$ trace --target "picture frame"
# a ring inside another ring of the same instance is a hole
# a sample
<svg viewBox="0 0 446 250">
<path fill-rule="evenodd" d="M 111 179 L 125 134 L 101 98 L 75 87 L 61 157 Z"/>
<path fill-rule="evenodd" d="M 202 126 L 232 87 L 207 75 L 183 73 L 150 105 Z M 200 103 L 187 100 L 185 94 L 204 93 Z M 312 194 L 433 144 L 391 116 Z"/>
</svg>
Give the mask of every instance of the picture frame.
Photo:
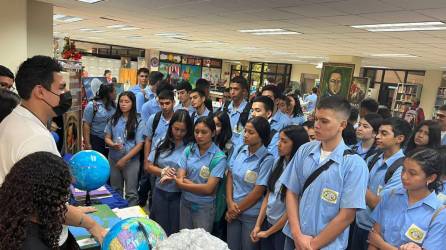
<svg viewBox="0 0 446 250">
<path fill-rule="evenodd" d="M 348 99 L 348 95 L 353 77 L 355 66 L 354 64 L 336 63 L 323 63 L 320 81 L 319 96 L 329 96 L 338 95 Z"/>
<path fill-rule="evenodd" d="M 370 78 L 366 77 L 353 77 L 353 79 L 349 89 L 348 101 L 352 104 L 357 105 L 359 105 L 361 101 L 367 97 L 369 85 L 370 85 Z"/>
</svg>

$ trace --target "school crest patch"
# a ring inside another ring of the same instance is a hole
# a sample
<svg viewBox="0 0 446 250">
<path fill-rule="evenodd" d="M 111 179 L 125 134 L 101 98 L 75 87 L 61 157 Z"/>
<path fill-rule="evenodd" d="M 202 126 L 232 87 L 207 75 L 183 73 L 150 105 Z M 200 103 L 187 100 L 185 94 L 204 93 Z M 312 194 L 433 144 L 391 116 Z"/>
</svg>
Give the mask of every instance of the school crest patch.
<svg viewBox="0 0 446 250">
<path fill-rule="evenodd" d="M 414 242 L 417 243 L 421 244 L 425 238 L 426 232 L 414 224 L 412 224 L 406 232 L 405 234 L 406 236 L 407 237 Z"/>
<path fill-rule="evenodd" d="M 339 193 L 331 189 L 325 188 L 322 191 L 321 195 L 321 199 L 327 202 L 334 204 L 336 204 L 338 200 Z"/>
<path fill-rule="evenodd" d="M 256 181 L 258 176 L 256 172 L 249 170 L 247 170 L 244 177 L 244 181 L 248 183 L 254 184 Z"/>
<path fill-rule="evenodd" d="M 210 171 L 208 167 L 206 166 L 202 166 L 200 170 L 199 176 L 202 178 L 207 179 L 210 177 Z"/>
</svg>

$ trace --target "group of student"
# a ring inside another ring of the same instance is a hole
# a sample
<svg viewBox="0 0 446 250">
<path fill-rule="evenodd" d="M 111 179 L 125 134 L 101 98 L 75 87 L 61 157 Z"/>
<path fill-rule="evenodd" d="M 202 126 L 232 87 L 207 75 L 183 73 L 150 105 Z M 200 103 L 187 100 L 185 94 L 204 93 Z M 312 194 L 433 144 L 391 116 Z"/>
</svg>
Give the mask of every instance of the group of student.
<svg viewBox="0 0 446 250">
<path fill-rule="evenodd" d="M 239 76 L 231 79 L 229 92 L 232 100 L 224 103 L 221 108 L 214 110 L 206 105 L 206 89 L 197 86 L 194 90 L 188 82 L 180 82 L 176 87 L 179 103 L 175 104 L 174 88 L 164 80 L 162 73 L 143 70 L 137 71 L 140 82 L 148 78 L 149 88 L 142 83 L 119 95 L 118 104 L 114 107 L 112 86 L 102 86 L 95 101 L 89 102 L 84 114 L 85 127 L 91 127 L 91 138 L 102 137 L 109 150 L 111 170 L 110 184 L 126 197 L 130 205 L 142 204 L 139 194 L 146 195 L 150 192 L 150 217 L 159 223 L 169 235 L 183 228 L 202 228 L 226 240 L 230 249 L 369 249 L 413 249 L 416 245 L 425 249 L 439 249 L 445 244 L 446 222 L 441 199 L 445 193 L 441 189 L 446 165 L 442 159 L 446 150 L 440 146 L 441 130 L 438 121 L 423 121 L 412 131 L 411 125 L 403 119 L 392 117 L 384 119 L 377 112 L 378 104 L 370 99 L 364 100 L 360 108 L 360 118 L 351 119 L 352 109 L 348 101 L 336 96 L 319 98 L 315 111 L 306 122 L 298 96 L 279 94 L 275 85 L 267 85 L 250 101 L 245 99 L 249 90 L 247 80 Z M 99 106 L 96 113 L 92 115 L 95 105 Z M 96 135 L 95 126 L 102 127 Z M 143 187 L 143 178 L 149 186 Z"/>
<path fill-rule="evenodd" d="M 351 118 L 354 108 L 340 96 L 319 97 L 312 114 L 305 120 L 298 96 L 279 94 L 275 85 L 265 85 L 252 100 L 245 100 L 249 90 L 247 81 L 242 77 L 231 78 L 230 87 L 231 102 L 215 110 L 207 106 L 207 91 L 198 84 L 194 90 L 188 82 L 181 82 L 175 87 L 180 103 L 175 103 L 174 87 L 164 81 L 161 73 L 139 69 L 138 74 L 139 84 L 130 90 L 122 92 L 117 98 L 112 85 L 102 85 L 94 99 L 88 103 L 83 115 L 85 148 L 97 150 L 109 158 L 111 169 L 110 184 L 127 199 L 130 205 L 145 204 L 141 196 L 150 194 L 150 217 L 161 225 L 168 235 L 175 233 L 184 228 L 202 228 L 226 241 L 231 250 L 265 249 L 443 249 L 446 244 L 446 213 L 444 207 L 446 192 L 443 185 L 446 179 L 446 148 L 440 143 L 446 127 L 446 106 L 440 108 L 438 121 L 422 121 L 414 129 L 403 119 L 394 117 L 384 118 L 377 113 L 378 104 L 370 99 L 363 100 L 359 109 L 359 122 Z M 57 246 L 57 235 L 61 233 L 64 214 L 70 207 L 66 205 L 69 175 L 68 167 L 57 157 L 51 157 L 49 153 L 35 153 L 23 158 L 14 165 L 0 188 L 0 206 L 5 212 L 0 225 L 1 239 L 7 239 L 14 230 L 9 226 L 19 225 L 21 220 L 10 217 L 18 206 L 7 206 L 8 201 L 25 202 L 30 199 L 36 204 L 53 197 L 39 211 L 54 211 L 54 216 L 25 209 L 30 221 L 36 224 L 34 232 L 44 225 L 43 240 Z M 40 198 L 49 189 L 58 189 L 52 196 Z M 355 138 L 348 138 L 347 128 L 354 129 Z M 11 246 L 25 237 L 22 229 L 19 239 L 12 241 Z M 20 190 L 19 181 L 27 185 L 28 189 Z M 34 169 L 31 163 L 48 166 Z M 78 225 L 86 223 L 82 216 Z M 24 195 L 19 200 L 14 194 Z M 44 185 L 40 182 L 52 179 Z"/>
</svg>

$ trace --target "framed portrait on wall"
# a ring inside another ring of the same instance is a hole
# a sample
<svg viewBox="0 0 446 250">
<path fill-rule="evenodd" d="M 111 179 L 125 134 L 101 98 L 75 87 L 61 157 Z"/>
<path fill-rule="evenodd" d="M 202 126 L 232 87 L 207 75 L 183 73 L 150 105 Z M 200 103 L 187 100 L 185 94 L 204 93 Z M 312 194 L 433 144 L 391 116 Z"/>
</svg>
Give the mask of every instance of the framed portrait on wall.
<svg viewBox="0 0 446 250">
<path fill-rule="evenodd" d="M 370 81 L 370 78 L 364 77 L 353 77 L 353 80 L 351 85 L 349 91 L 348 99 L 350 103 L 355 104 L 359 104 L 367 95 L 368 90 Z"/>
<path fill-rule="evenodd" d="M 320 96 L 329 96 L 338 95 L 347 98 L 349 93 L 350 87 L 353 77 L 355 66 L 354 64 L 332 63 L 324 63 L 322 68 L 321 75 L 321 79 L 319 91 Z"/>
</svg>

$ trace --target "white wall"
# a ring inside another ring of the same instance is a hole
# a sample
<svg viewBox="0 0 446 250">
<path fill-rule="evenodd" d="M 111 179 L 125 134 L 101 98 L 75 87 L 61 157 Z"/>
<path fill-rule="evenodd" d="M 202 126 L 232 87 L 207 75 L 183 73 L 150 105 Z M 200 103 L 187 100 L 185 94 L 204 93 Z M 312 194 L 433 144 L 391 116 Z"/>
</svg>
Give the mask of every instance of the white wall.
<svg viewBox="0 0 446 250">
<path fill-rule="evenodd" d="M 431 119 L 434 107 L 437 94 L 438 87 L 441 85 L 442 75 L 442 71 L 427 70 L 425 74 L 423 86 L 420 101 L 420 105 L 423 109 L 425 114 L 426 119 Z"/>
<path fill-rule="evenodd" d="M 18 67 L 27 57 L 27 12 L 26 8 L 27 4 L 27 0 L 19 0 L 9 1 L 1 0 L 0 5 L 1 12 L 0 21 L 2 29 L 0 37 L 0 56 L 1 54 L 0 64 L 5 66 L 15 73 L 17 71 Z"/>
<path fill-rule="evenodd" d="M 293 64 L 292 66 L 291 77 L 291 81 L 296 81 L 300 82 L 302 72 L 303 73 L 312 74 L 317 74 L 320 78 L 321 70 L 322 69 L 317 69 L 315 65 L 311 64 Z"/>
<path fill-rule="evenodd" d="M 53 7 L 51 4 L 33 1 L 34 0 L 28 0 L 27 5 L 27 57 L 31 57 L 35 55 L 44 55 L 54 57 L 53 48 Z"/>
</svg>

